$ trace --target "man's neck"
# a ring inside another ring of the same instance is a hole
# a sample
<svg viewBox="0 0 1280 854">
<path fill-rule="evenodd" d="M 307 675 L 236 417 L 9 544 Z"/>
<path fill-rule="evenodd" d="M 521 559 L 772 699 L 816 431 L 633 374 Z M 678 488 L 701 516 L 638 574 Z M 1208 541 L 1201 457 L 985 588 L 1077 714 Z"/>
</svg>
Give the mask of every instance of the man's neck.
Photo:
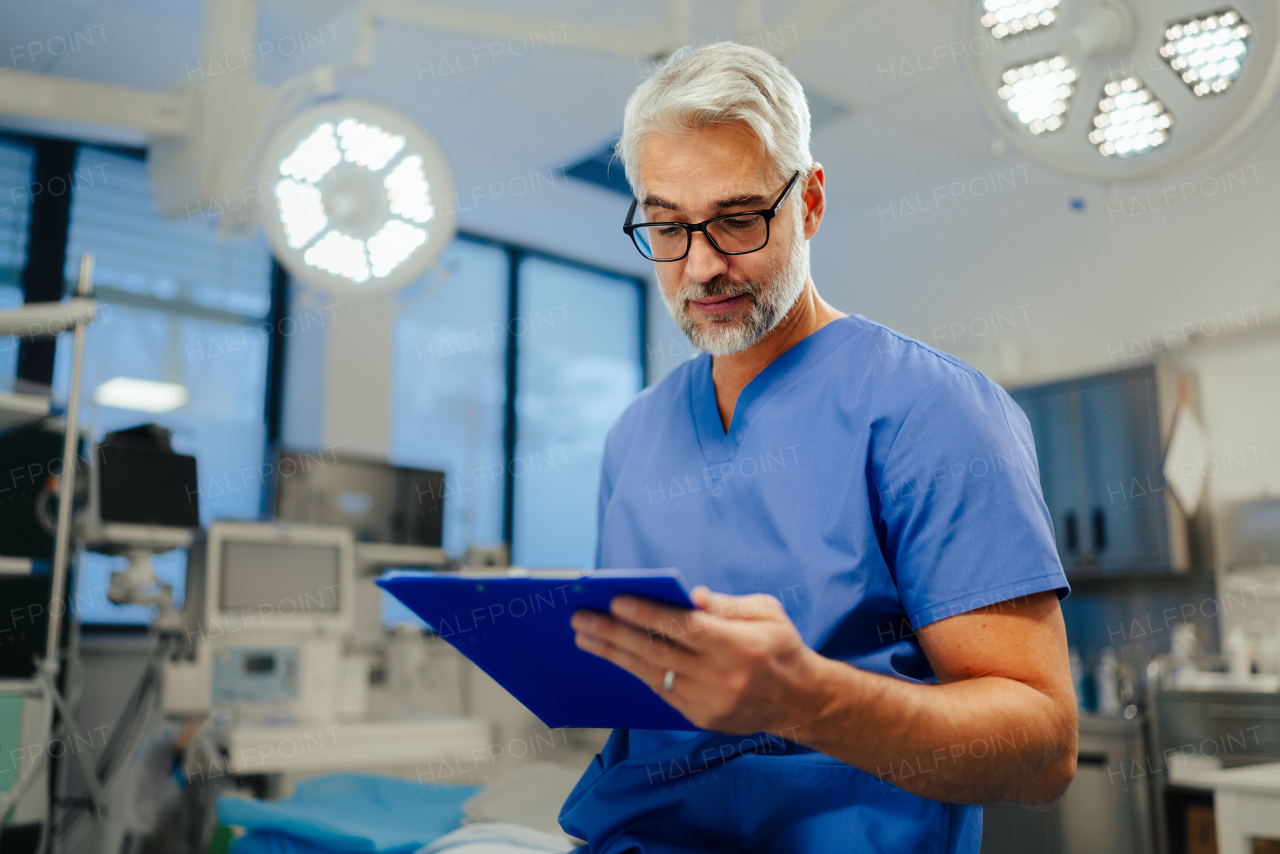
<svg viewBox="0 0 1280 854">
<path fill-rule="evenodd" d="M 791 309 L 779 324 L 758 342 L 745 350 L 724 356 L 714 356 L 712 362 L 712 376 L 716 392 L 717 404 L 723 428 L 728 431 L 738 397 L 747 384 L 776 359 L 792 347 L 824 326 L 845 315 L 822 300 L 810 280 Z"/>
</svg>

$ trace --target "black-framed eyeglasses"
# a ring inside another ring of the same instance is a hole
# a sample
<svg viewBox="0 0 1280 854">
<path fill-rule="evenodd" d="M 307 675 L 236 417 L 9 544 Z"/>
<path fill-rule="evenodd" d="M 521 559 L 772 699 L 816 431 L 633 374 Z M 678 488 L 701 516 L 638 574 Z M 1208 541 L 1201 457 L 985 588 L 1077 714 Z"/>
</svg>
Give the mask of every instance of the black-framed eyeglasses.
<svg viewBox="0 0 1280 854">
<path fill-rule="evenodd" d="M 634 223 L 633 219 L 638 205 L 638 200 L 633 200 L 622 230 L 632 239 L 639 252 L 647 259 L 659 262 L 679 261 L 688 255 L 694 232 L 701 232 L 718 252 L 727 255 L 742 255 L 758 251 L 767 245 L 770 232 L 770 223 L 798 180 L 800 172 L 796 171 L 777 199 L 768 209 L 747 211 L 718 216 L 696 224 L 673 222 Z"/>
</svg>

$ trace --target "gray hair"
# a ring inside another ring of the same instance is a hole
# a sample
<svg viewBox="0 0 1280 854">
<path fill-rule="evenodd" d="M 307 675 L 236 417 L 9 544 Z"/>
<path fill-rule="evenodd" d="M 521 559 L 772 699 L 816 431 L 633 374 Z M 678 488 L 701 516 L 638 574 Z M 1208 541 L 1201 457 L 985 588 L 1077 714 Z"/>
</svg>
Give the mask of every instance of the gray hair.
<svg viewBox="0 0 1280 854">
<path fill-rule="evenodd" d="M 779 60 L 761 49 L 731 42 L 720 42 L 677 52 L 635 90 L 626 103 L 623 131 L 616 147 L 632 190 L 639 196 L 638 149 L 648 134 L 676 135 L 695 129 L 740 122 L 746 125 L 759 140 L 769 161 L 784 181 L 797 171 L 806 176 L 813 162 L 810 150 L 810 113 L 803 90 L 797 79 Z"/>
</svg>

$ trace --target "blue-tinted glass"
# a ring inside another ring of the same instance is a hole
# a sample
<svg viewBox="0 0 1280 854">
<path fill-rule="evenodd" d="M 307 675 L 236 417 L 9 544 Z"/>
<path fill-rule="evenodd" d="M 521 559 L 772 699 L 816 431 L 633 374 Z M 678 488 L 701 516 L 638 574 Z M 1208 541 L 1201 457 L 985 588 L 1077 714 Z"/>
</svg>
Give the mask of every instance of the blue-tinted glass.
<svg viewBox="0 0 1280 854">
<path fill-rule="evenodd" d="M 222 241 L 201 209 L 174 221 L 162 218 L 153 199 L 146 167 L 141 160 L 108 150 L 82 145 L 77 158 L 66 268 L 69 289 L 74 287 L 82 252 L 95 253 L 95 287 L 100 296 L 110 301 L 126 292 L 139 298 L 150 297 L 166 301 L 164 309 L 187 313 L 202 310 L 211 317 L 222 311 L 236 319 L 265 317 L 270 305 L 270 255 L 263 240 Z"/>
<path fill-rule="evenodd" d="M 503 439 L 506 390 L 505 369 L 508 272 L 508 255 L 500 249 L 460 238 L 444 254 L 432 278 L 424 282 L 417 297 L 411 289 L 395 326 L 389 458 L 397 465 L 442 470 L 446 475 L 444 498 L 444 548 L 457 556 L 469 545 L 501 542 L 503 535 Z"/>
<path fill-rule="evenodd" d="M 519 316 L 512 325 L 518 339 L 517 410 L 518 440 L 512 465 L 515 487 L 513 562 L 530 566 L 589 566 L 593 558 L 599 472 L 604 440 L 610 427 L 642 387 L 640 327 L 641 297 L 637 283 L 538 258 L 521 261 Z"/>
<path fill-rule="evenodd" d="M 0 311 L 22 303 L 21 276 L 25 266 L 31 197 L 29 188 L 33 162 L 33 153 L 29 144 L 0 138 Z M 14 338 L 0 338 L 0 378 L 13 378 L 16 373 L 17 346 Z"/>
<path fill-rule="evenodd" d="M 218 518 L 260 518 L 263 484 L 259 467 L 265 460 L 264 418 L 267 339 L 263 324 L 270 305 L 270 254 L 262 239 L 224 243 L 206 221 L 164 220 L 155 207 L 144 162 L 118 153 L 84 146 L 77 158 L 65 274 L 68 290 L 73 289 L 83 252 L 95 255 L 95 294 L 104 303 L 100 315 L 87 330 L 82 385 L 83 415 L 98 440 L 107 432 L 154 421 L 171 430 L 174 450 L 197 457 L 201 522 L 206 525 Z M 188 392 L 188 404 L 174 411 L 156 414 L 92 405 L 95 389 L 115 376 L 182 384 Z M 76 590 L 98 622 L 136 622 L 147 612 L 108 605 L 99 592 L 118 560 L 86 554 L 79 567 Z M 59 337 L 54 386 L 64 396 L 70 381 L 71 335 Z M 180 599 L 181 574 L 173 556 L 156 565 L 174 573 Z"/>
</svg>

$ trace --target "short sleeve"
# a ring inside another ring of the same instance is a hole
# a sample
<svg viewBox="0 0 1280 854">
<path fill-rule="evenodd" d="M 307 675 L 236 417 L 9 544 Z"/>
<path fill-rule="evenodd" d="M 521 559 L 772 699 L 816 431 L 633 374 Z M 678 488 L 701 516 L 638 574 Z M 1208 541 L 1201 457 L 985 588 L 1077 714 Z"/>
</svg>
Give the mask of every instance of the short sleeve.
<svg viewBox="0 0 1280 854">
<path fill-rule="evenodd" d="M 879 511 L 886 559 L 911 625 L 915 630 L 947 617 L 1030 594 L 1054 589 L 1063 598 L 1069 589 L 1056 549 L 1052 524 L 1042 497 L 1032 433 L 1023 413 L 1001 389 L 978 373 L 965 371 L 939 381 L 916 401 L 901 425 L 879 474 Z"/>
</svg>

